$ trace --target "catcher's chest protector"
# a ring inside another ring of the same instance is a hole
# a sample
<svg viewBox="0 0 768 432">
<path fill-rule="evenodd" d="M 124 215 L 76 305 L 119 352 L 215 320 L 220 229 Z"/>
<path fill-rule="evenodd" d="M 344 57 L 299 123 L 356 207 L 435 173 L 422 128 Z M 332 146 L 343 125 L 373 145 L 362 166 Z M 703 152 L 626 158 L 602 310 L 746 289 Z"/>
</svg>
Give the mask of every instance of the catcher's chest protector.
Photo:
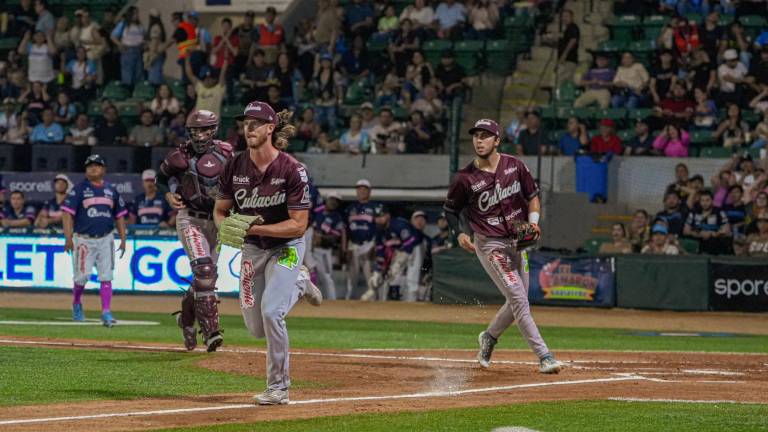
<svg viewBox="0 0 768 432">
<path fill-rule="evenodd" d="M 208 211 L 212 211 L 213 200 L 216 196 L 219 177 L 224 171 L 224 167 L 231 154 L 228 145 L 222 146 L 217 143 L 208 152 L 201 155 L 193 155 L 188 158 L 188 166 L 186 174 L 182 180 L 182 196 L 200 210 Z"/>
</svg>

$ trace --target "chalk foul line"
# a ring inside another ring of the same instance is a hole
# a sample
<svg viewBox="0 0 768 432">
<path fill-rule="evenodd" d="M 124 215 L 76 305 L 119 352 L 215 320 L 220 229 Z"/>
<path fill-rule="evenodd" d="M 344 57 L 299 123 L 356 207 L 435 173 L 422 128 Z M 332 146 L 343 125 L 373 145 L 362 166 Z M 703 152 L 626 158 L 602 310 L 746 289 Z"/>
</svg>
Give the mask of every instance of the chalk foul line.
<svg viewBox="0 0 768 432">
<path fill-rule="evenodd" d="M 628 402 L 642 402 L 651 403 L 655 402 L 664 403 L 687 403 L 710 404 L 735 404 L 758 405 L 766 405 L 766 403 L 758 402 L 749 402 L 730 400 L 696 400 L 674 399 L 650 398 L 613 397 L 610 397 L 606 400 Z"/>
</svg>

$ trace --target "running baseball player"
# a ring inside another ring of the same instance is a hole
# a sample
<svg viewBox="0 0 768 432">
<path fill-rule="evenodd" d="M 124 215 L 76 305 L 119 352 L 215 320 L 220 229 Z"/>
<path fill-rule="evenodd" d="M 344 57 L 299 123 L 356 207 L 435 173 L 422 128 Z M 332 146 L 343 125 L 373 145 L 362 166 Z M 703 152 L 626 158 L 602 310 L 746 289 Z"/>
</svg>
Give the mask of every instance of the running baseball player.
<svg viewBox="0 0 768 432">
<path fill-rule="evenodd" d="M 105 181 L 106 163 L 97 153 L 88 157 L 85 162 L 85 179 L 71 189 L 61 206 L 63 213 L 63 227 L 65 238 L 64 251 L 72 253 L 74 278 L 73 293 L 73 321 L 85 321 L 81 298 L 86 284 L 95 265 L 100 286 L 100 293 L 102 309 L 101 320 L 105 327 L 111 328 L 116 321 L 111 312 L 112 285 L 115 256 L 113 231 L 116 225 L 120 239 L 119 250 L 121 259 L 124 254 L 126 246 L 126 226 L 124 217 L 127 213 L 124 202 L 115 186 Z"/>
<path fill-rule="evenodd" d="M 422 234 L 406 220 L 398 217 L 392 218 L 388 209 L 382 205 L 378 205 L 374 212 L 377 228 L 376 249 L 378 257 L 377 268 L 370 277 L 368 290 L 360 299 L 366 301 L 371 300 L 378 295 L 379 300 L 386 301 L 390 284 L 405 272 L 405 282 L 402 300 L 411 302 L 416 301 L 419 287 L 419 282 L 423 257 L 421 253 Z M 393 251 L 392 255 L 388 257 L 388 251 Z"/>
<path fill-rule="evenodd" d="M 558 373 L 564 365 L 555 359 L 542 338 L 531 314 L 528 299 L 529 278 L 527 256 L 524 249 L 535 244 L 540 235 L 539 221 L 540 215 L 539 189 L 526 165 L 517 158 L 497 152 L 500 141 L 500 128 L 494 120 L 481 119 L 468 131 L 472 136 L 476 157 L 473 162 L 458 172 L 450 188 L 444 206 L 451 227 L 458 236 L 459 245 L 466 250 L 477 255 L 481 264 L 507 300 L 486 329 L 479 336 L 480 349 L 476 357 L 483 368 L 489 367 L 492 353 L 499 337 L 512 323 L 516 323 L 525 340 L 540 360 L 539 372 L 544 373 Z"/>
<path fill-rule="evenodd" d="M 370 201 L 371 185 L 367 179 L 361 179 L 356 182 L 356 195 L 357 201 L 349 206 L 347 211 L 348 243 L 346 247 L 348 259 L 348 271 L 346 299 L 355 298 L 361 268 L 366 284 L 371 277 L 374 264 L 376 229 L 374 217 L 375 204 Z"/>
<path fill-rule="evenodd" d="M 295 134 L 295 127 L 290 124 L 291 113 L 283 110 L 278 115 L 267 103 L 256 101 L 249 104 L 240 118 L 244 121 L 247 149 L 228 163 L 220 179 L 219 194 L 215 207 L 215 217 L 221 243 L 241 250 L 240 291 L 241 310 L 246 326 L 253 336 L 267 339 L 267 389 L 254 397 L 256 403 L 264 405 L 286 404 L 289 400 L 289 338 L 284 318 L 297 301 L 305 295 L 311 304 L 318 304 L 322 299 L 321 293 L 309 282 L 309 275 L 302 263 L 307 247 L 303 237 L 308 224 L 311 201 L 307 170 L 288 154 L 281 151 L 287 147 L 289 138 Z"/>
<path fill-rule="evenodd" d="M 182 299 L 180 311 L 174 313 L 183 336 L 184 344 L 187 350 L 193 350 L 197 345 L 197 334 L 194 321 L 197 320 L 208 352 L 213 352 L 224 343 L 219 323 L 218 300 L 215 292 L 216 286 L 218 253 L 216 249 L 217 230 L 213 220 L 213 211 L 219 180 L 225 165 L 232 157 L 233 152 L 231 144 L 213 139 L 218 130 L 219 120 L 216 114 L 210 111 L 200 110 L 191 112 L 186 122 L 188 139 L 184 144 L 168 153 L 161 165 L 156 179 L 160 193 L 178 213 L 176 219 L 177 234 L 190 261 L 193 277 L 190 287 Z M 169 179 L 174 179 L 177 186 L 174 191 L 169 190 Z"/>
<path fill-rule="evenodd" d="M 315 216 L 313 253 L 317 264 L 318 278 L 324 290 L 325 298 L 331 300 L 336 300 L 336 287 L 332 276 L 334 253 L 340 251 L 341 247 L 346 241 L 346 228 L 339 208 L 341 201 L 341 197 L 338 193 L 332 192 L 326 196 L 324 210 Z"/>
</svg>

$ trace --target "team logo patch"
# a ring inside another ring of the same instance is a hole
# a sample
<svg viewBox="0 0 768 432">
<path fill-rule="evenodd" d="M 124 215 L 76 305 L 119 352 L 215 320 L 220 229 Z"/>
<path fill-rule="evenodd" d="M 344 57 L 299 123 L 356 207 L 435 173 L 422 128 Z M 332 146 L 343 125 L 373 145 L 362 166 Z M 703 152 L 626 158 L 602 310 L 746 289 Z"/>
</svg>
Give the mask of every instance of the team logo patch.
<svg viewBox="0 0 768 432">
<path fill-rule="evenodd" d="M 513 168 L 509 168 L 505 170 L 504 169 L 504 174 L 507 175 L 511 174 L 517 171 L 517 167 L 511 167 Z"/>
<path fill-rule="evenodd" d="M 298 252 L 296 247 L 290 246 L 291 247 L 286 247 L 281 250 L 280 255 L 277 261 L 277 264 L 290 270 L 292 270 L 299 265 L 299 259 Z"/>
<path fill-rule="evenodd" d="M 248 176 L 242 176 L 234 175 L 232 179 L 234 184 L 249 184 L 250 180 Z"/>
<path fill-rule="evenodd" d="M 306 170 L 302 167 L 301 167 L 297 170 L 300 176 L 302 182 L 307 183 L 308 181 L 308 176 Z"/>
<path fill-rule="evenodd" d="M 286 180 L 282 178 L 272 178 L 270 182 L 271 185 L 280 185 L 284 183 L 285 183 Z"/>
<path fill-rule="evenodd" d="M 254 307 L 255 302 L 253 294 L 253 280 L 255 273 L 253 265 L 250 260 L 243 260 L 241 265 L 240 286 L 240 295 L 241 307 L 246 308 L 250 308 Z"/>
</svg>

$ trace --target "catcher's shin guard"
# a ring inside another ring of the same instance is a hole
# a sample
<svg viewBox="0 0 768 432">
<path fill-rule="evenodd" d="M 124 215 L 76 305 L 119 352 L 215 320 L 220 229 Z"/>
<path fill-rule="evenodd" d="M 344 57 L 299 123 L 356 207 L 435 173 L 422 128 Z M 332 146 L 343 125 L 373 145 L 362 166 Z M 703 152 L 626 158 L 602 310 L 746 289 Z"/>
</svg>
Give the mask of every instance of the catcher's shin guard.
<svg viewBox="0 0 768 432">
<path fill-rule="evenodd" d="M 191 287 L 185 294 L 181 303 L 181 310 L 173 313 L 175 315 L 178 326 L 182 329 L 182 333 L 185 347 L 188 350 L 194 350 L 197 345 L 197 333 L 194 326 L 195 320 L 195 316 L 194 293 Z"/>
<path fill-rule="evenodd" d="M 195 306 L 195 312 L 208 352 L 213 352 L 223 343 L 223 339 L 219 325 L 218 300 L 215 291 L 207 291 L 195 292 L 194 304 Z"/>
</svg>

